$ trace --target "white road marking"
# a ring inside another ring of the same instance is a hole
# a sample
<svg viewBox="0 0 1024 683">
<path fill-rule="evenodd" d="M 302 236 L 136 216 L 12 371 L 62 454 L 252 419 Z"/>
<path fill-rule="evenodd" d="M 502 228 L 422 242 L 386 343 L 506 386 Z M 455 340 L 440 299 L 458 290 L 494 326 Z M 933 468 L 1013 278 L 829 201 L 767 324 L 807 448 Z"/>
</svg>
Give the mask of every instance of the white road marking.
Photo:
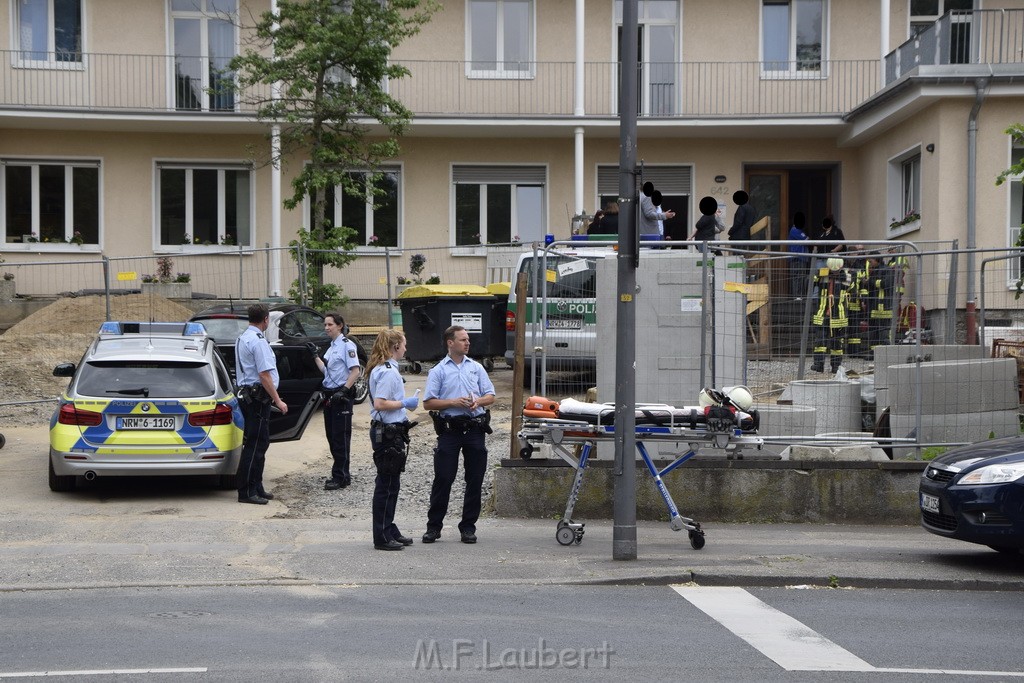
<svg viewBox="0 0 1024 683">
<path fill-rule="evenodd" d="M 723 587 L 671 586 L 678 594 L 788 671 L 834 671 L 899 673 L 933 675 L 941 674 L 1004 677 L 1024 677 L 1024 672 L 977 671 L 941 669 L 885 668 L 875 667 L 809 628 L 797 620 L 768 605 L 741 588 Z"/>
<path fill-rule="evenodd" d="M 192 673 L 206 673 L 208 669 L 204 667 L 196 667 L 192 668 L 133 669 L 82 670 L 47 671 L 25 672 L 0 672 L 0 678 L 19 678 L 42 677 L 74 676 L 109 675 L 173 674 Z"/>
</svg>

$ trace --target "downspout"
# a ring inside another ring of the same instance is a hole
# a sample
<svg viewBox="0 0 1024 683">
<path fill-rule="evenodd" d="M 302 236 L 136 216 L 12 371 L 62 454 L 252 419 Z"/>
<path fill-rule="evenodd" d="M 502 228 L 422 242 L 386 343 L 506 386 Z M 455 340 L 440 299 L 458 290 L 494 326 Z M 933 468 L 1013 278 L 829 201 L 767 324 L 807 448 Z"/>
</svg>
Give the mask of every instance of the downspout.
<svg viewBox="0 0 1024 683">
<path fill-rule="evenodd" d="M 585 115 L 584 99 L 585 95 L 585 70 L 584 65 L 585 29 L 585 0 L 575 0 L 575 63 L 574 116 L 578 118 Z M 577 126 L 574 130 L 574 216 L 581 216 L 584 212 L 584 130 L 582 126 Z"/>
<path fill-rule="evenodd" d="M 270 255 L 272 275 L 270 296 L 281 296 L 281 255 L 280 251 L 281 241 L 281 184 L 282 180 L 281 161 L 281 133 L 280 125 L 276 123 L 272 126 L 271 135 L 271 200 L 272 204 L 271 217 L 271 250 Z M 271 100 L 277 100 L 280 90 L 280 83 L 275 82 L 271 88 Z M 276 15 L 278 11 L 277 0 L 271 0 L 270 11 Z M 272 26 L 275 33 L 279 26 L 276 21 Z"/>
<path fill-rule="evenodd" d="M 966 258 L 967 299 L 966 304 L 966 344 L 972 345 L 977 343 L 976 314 L 975 257 L 973 250 L 977 248 L 976 235 L 976 189 L 977 119 L 984 100 L 989 82 L 989 78 L 980 78 L 975 80 L 976 95 L 974 104 L 970 112 L 967 130 L 967 186 L 966 209 L 967 213 Z"/>
</svg>

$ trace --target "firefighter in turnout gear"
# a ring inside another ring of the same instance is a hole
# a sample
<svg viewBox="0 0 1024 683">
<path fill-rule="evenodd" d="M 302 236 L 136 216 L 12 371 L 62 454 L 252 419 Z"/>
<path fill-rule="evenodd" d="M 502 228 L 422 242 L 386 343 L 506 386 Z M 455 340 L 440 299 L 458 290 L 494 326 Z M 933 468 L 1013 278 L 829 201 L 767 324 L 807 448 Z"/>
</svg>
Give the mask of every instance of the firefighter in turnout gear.
<svg viewBox="0 0 1024 683">
<path fill-rule="evenodd" d="M 850 262 L 851 284 L 849 288 L 849 302 L 848 306 L 849 320 L 846 349 L 845 354 L 850 357 L 870 357 L 870 330 L 868 322 L 869 294 L 869 281 L 871 270 L 870 257 L 864 256 Z"/>
<path fill-rule="evenodd" d="M 813 351 L 812 371 L 825 372 L 825 360 L 828 355 L 831 372 L 836 372 L 842 363 L 848 326 L 847 308 L 851 281 L 850 275 L 843 267 L 843 258 L 831 257 L 825 262 L 825 266 L 819 269 L 817 279 L 818 308 L 812 319 L 812 324 L 817 330 L 817 337 Z"/>
<path fill-rule="evenodd" d="M 896 297 L 896 271 L 891 263 L 878 259 L 872 259 L 872 271 L 869 281 L 869 294 L 870 308 L 869 313 L 870 335 L 870 343 L 872 351 L 877 346 L 892 344 L 891 331 L 894 313 L 893 308 Z"/>
</svg>

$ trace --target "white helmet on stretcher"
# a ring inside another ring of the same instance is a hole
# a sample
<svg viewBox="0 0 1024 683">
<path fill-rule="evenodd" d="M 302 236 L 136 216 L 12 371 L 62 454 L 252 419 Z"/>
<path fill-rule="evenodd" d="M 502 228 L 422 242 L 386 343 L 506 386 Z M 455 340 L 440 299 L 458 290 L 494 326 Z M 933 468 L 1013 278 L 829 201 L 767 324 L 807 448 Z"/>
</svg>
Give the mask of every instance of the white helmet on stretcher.
<svg viewBox="0 0 1024 683">
<path fill-rule="evenodd" d="M 737 408 L 742 411 L 749 411 L 753 404 L 753 397 L 751 392 L 748 387 L 741 385 L 730 387 L 724 387 L 723 391 L 730 402 Z"/>
</svg>

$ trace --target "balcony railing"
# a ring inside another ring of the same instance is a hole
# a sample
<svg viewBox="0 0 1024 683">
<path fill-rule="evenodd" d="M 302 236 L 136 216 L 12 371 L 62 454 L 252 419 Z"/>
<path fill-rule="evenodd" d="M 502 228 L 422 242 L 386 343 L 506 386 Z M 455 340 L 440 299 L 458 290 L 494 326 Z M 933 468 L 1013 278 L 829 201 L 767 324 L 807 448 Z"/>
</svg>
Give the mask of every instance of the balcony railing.
<svg viewBox="0 0 1024 683">
<path fill-rule="evenodd" d="M 951 11 L 913 38 L 907 41 L 885 58 L 886 84 L 893 82 L 910 71 L 921 66 L 972 64 L 1024 64 L 1024 9 L 980 10 Z"/>
<path fill-rule="evenodd" d="M 806 117 L 839 116 L 848 112 L 878 91 L 881 77 L 877 60 L 833 61 L 810 65 L 802 63 L 722 62 L 641 63 L 637 73 L 638 112 L 643 118 L 712 119 L 755 117 Z M 131 112 L 200 114 L 212 116 L 251 115 L 255 96 L 266 96 L 266 90 L 229 95 L 212 93 L 206 85 L 226 76 L 212 70 L 199 58 L 83 53 L 77 61 L 36 59 L 28 62 L 20 51 L 0 51 L 0 110 L 70 110 L 97 113 Z M 472 71 L 464 61 L 402 61 L 412 75 L 390 82 L 389 91 L 419 117 L 542 118 L 575 117 L 575 64 L 571 62 L 539 62 L 516 65 L 516 70 Z M 618 64 L 609 62 L 585 63 L 583 117 L 610 117 L 618 115 Z"/>
</svg>

